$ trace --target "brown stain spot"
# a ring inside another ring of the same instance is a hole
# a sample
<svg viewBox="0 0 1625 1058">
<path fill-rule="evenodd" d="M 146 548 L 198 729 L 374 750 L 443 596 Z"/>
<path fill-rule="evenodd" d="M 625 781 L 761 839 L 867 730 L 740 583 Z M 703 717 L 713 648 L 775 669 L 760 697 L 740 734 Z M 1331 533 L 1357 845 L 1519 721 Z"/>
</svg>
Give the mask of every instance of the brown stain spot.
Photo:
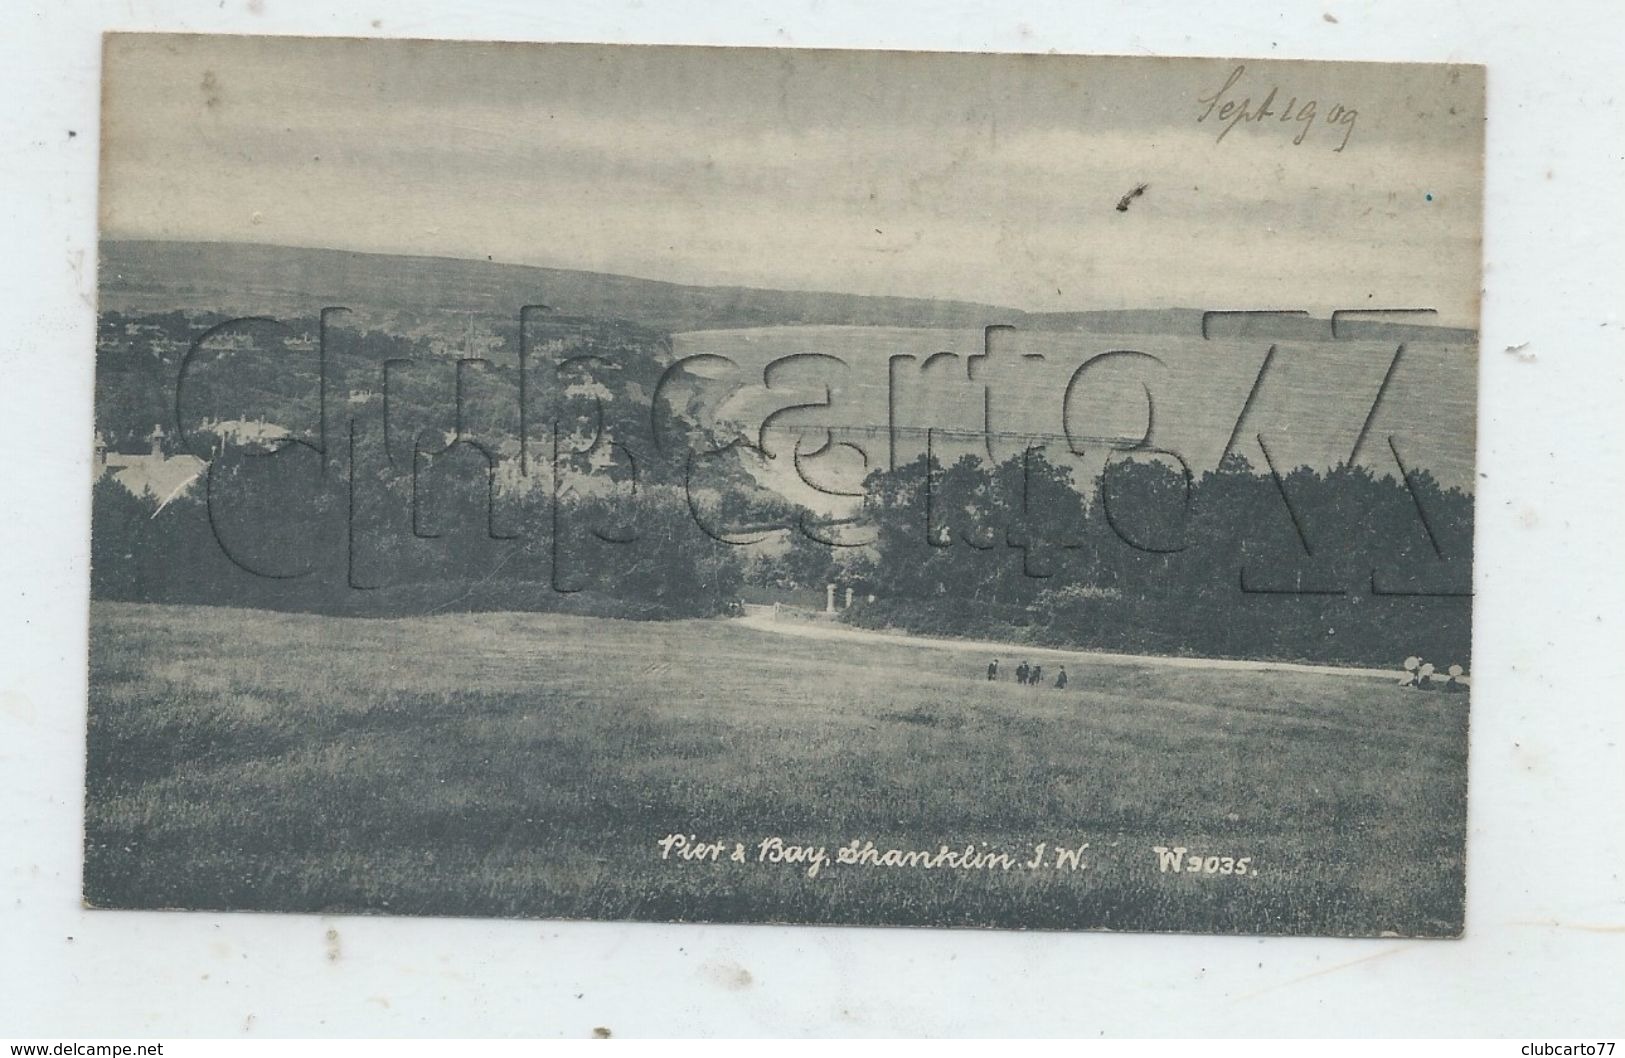
<svg viewBox="0 0 1625 1058">
<path fill-rule="evenodd" d="M 326 952 L 326 957 L 329 962 L 338 962 L 342 956 L 340 933 L 334 928 L 330 928 L 325 932 Z"/>
<path fill-rule="evenodd" d="M 612 1038 L 612 1032 L 608 1027 L 600 1026 L 592 1029 L 592 1037 L 595 1039 L 608 1039 Z"/>
<path fill-rule="evenodd" d="M 0 715 L 11 714 L 21 721 L 32 722 L 35 714 L 34 704 L 31 698 L 17 691 L 7 690 L 0 693 Z M 81 295 L 83 299 L 82 250 L 78 262 L 71 255 L 69 260 L 80 280 Z"/>
<path fill-rule="evenodd" d="M 216 74 L 211 70 L 205 70 L 200 83 L 200 89 L 204 96 L 204 106 L 210 109 L 216 109 L 221 103 L 220 85 Z"/>
<path fill-rule="evenodd" d="M 249 13 L 256 15 L 263 15 L 265 7 L 264 0 L 247 0 L 246 8 Z"/>
<path fill-rule="evenodd" d="M 1335 16 L 1328 12 L 1323 14 L 1323 20 L 1332 24 L 1336 24 L 1340 21 Z"/>
<path fill-rule="evenodd" d="M 728 991 L 742 991 L 751 987 L 754 983 L 754 976 L 744 967 L 734 962 L 712 962 L 704 965 L 699 972 L 710 982 Z"/>
</svg>

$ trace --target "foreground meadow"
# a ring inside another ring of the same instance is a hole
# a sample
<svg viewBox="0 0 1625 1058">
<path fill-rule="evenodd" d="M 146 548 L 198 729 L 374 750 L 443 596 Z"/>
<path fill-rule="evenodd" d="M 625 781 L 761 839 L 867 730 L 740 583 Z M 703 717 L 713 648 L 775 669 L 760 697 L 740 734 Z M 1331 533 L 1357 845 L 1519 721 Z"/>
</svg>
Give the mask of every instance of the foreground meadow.
<svg viewBox="0 0 1625 1058">
<path fill-rule="evenodd" d="M 1071 663 L 1066 691 L 982 680 L 982 660 L 909 644 L 801 641 L 723 621 L 643 623 L 537 614 L 465 614 L 386 620 L 96 602 L 92 607 L 85 894 L 94 906 L 471 915 L 1452 936 L 1462 925 L 1467 697 L 1406 692 L 1381 679 L 1290 673 L 1217 672 L 1134 664 Z M 1016 866 L 966 869 L 833 863 L 836 849 L 856 840 L 884 849 L 1005 853 Z M 804 863 L 760 861 L 761 841 L 825 849 L 831 860 L 811 878 Z M 661 858 L 669 834 L 724 845 L 718 859 Z M 1189 850 L 1173 871 L 1154 847 Z M 1088 842 L 1076 865 L 1055 855 Z"/>
</svg>

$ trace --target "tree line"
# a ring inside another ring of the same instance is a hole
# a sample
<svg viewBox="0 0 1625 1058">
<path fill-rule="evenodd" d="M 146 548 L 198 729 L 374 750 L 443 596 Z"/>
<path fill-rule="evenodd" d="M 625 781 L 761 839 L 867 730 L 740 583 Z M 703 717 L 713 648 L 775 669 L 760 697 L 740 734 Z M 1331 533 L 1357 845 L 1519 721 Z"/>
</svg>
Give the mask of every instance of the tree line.
<svg viewBox="0 0 1625 1058">
<path fill-rule="evenodd" d="M 413 613 L 446 609 L 544 609 L 652 619 L 726 613 L 747 584 L 786 590 L 853 586 L 860 601 L 843 617 L 862 626 L 1132 652 L 1316 660 L 1389 666 L 1412 654 L 1443 664 L 1469 664 L 1472 497 L 1416 472 L 1404 483 L 1357 466 L 1260 475 L 1239 455 L 1198 476 L 1157 461 L 1117 460 L 1088 484 L 1032 452 L 992 465 L 969 456 L 947 467 L 924 458 L 868 476 L 861 515 L 834 547 L 789 528 L 770 546 L 733 528 L 762 521 L 764 506 L 746 501 L 739 461 L 706 488 L 696 488 L 687 456 L 640 460 L 638 477 L 561 463 L 559 488 L 492 492 L 488 465 L 477 449 L 444 453 L 413 479 L 380 453 L 323 471 L 317 454 L 292 448 L 276 460 L 248 455 L 217 460 L 206 481 L 162 506 L 103 478 L 94 491 L 93 592 L 97 597 L 366 614 Z M 779 501 L 781 521 L 793 524 L 797 511 Z"/>
<path fill-rule="evenodd" d="M 137 317 L 103 314 L 98 344 L 97 423 L 115 447 L 138 447 L 154 423 L 172 424 L 163 445 L 209 459 L 204 479 L 176 497 L 135 496 L 107 477 L 94 487 L 92 590 L 96 597 L 364 614 L 418 613 L 441 609 L 560 609 L 649 619 L 725 613 L 747 586 L 804 597 L 835 581 L 865 599 L 843 616 L 857 625 L 1146 653 L 1309 659 L 1390 666 L 1414 654 L 1443 666 L 1469 663 L 1472 497 L 1420 471 L 1383 477 L 1358 464 L 1278 473 L 1235 454 L 1201 475 L 1140 452 L 1118 452 L 1088 481 L 1032 449 L 996 463 L 968 456 L 948 465 L 927 456 L 869 474 L 857 522 L 819 540 L 797 527 L 818 520 L 755 481 L 748 446 L 717 449 L 689 407 L 653 399 L 671 350 L 666 336 L 628 322 L 547 315 L 491 327 L 489 342 L 507 352 L 478 363 L 461 362 L 429 337 L 334 329 L 321 346 L 323 320 L 233 325 L 223 315 L 173 313 Z M 253 415 L 297 426 L 275 451 L 238 447 L 209 433 L 209 422 Z M 527 391 L 510 354 L 528 341 L 538 383 Z M 220 327 L 222 340 L 182 363 L 198 334 Z"/>
<path fill-rule="evenodd" d="M 1115 459 L 1085 488 L 1072 481 L 1069 470 L 1030 452 L 993 466 L 968 456 L 946 468 L 924 460 L 869 476 L 864 516 L 875 527 L 875 547 L 849 563 L 847 573 L 877 602 L 856 607 L 847 619 L 864 625 L 1140 653 L 1318 660 L 1392 667 L 1409 654 L 1467 666 L 1470 655 L 1472 496 L 1443 488 L 1424 470 L 1399 481 L 1354 464 L 1321 472 L 1303 466 L 1283 475 L 1257 472 L 1243 456 L 1232 454 L 1216 469 L 1197 475 L 1156 459 Z"/>
</svg>

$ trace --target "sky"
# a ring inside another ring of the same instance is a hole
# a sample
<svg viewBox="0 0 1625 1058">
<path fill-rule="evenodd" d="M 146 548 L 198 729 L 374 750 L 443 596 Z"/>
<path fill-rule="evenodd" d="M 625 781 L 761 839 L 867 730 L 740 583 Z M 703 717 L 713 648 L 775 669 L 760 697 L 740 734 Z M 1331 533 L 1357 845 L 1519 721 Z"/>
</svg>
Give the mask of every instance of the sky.
<svg viewBox="0 0 1625 1058">
<path fill-rule="evenodd" d="M 1483 68 L 1418 64 L 514 44 L 234 36 L 110 35 L 104 45 L 101 214 L 104 237 L 239 241 L 459 257 L 619 273 L 677 282 L 963 299 L 1037 311 L 1140 307 L 1304 309 L 1434 307 L 1442 324 L 1477 325 L 1483 141 Z M 1268 99 L 1269 117 L 1230 124 Z M 1313 100 L 1313 121 L 1295 120 Z"/>
</svg>

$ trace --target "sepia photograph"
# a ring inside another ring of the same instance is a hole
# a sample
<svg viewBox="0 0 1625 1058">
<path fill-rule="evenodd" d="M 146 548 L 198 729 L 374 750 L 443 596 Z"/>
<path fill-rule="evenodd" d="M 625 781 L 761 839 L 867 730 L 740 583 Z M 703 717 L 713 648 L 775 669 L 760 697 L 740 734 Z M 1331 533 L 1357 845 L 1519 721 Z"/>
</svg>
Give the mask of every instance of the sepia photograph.
<svg viewBox="0 0 1625 1058">
<path fill-rule="evenodd" d="M 103 41 L 82 900 L 94 908 L 1446 939 L 1464 932 L 1485 111 L 1483 67 L 1453 64 L 110 33 Z"/>
</svg>

